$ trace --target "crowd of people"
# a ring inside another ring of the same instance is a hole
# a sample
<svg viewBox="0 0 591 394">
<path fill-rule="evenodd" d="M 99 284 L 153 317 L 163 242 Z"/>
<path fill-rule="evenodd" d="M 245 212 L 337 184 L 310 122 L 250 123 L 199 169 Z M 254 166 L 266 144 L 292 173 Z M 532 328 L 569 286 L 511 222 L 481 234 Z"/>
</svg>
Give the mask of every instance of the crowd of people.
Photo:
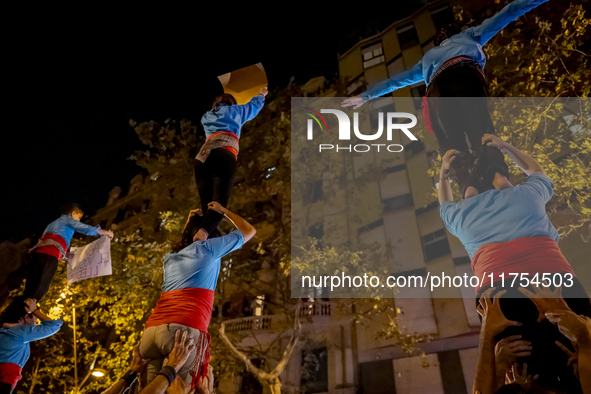
<svg viewBox="0 0 591 394">
<path fill-rule="evenodd" d="M 471 259 L 474 274 L 493 273 L 476 291 L 476 308 L 482 319 L 477 369 L 473 387 L 473 393 L 591 393 L 591 301 L 558 245 L 559 237 L 544 209 L 553 192 L 553 183 L 536 160 L 496 136 L 493 120 L 487 109 L 487 90 L 484 71 L 486 58 L 481 47 L 511 22 L 548 0 L 515 0 L 479 26 L 457 32 L 439 31 L 435 44 L 414 67 L 379 84 L 361 95 L 344 100 L 341 106 L 357 108 L 369 100 L 423 80 L 428 85 L 423 102 L 423 117 L 428 128 L 437 138 L 442 159 L 438 191 L 441 218 L 449 232 L 459 238 Z M 201 202 L 201 209 L 191 210 L 180 238 L 163 262 L 164 273 L 161 297 L 145 325 L 140 344 L 135 345 L 129 371 L 102 394 L 122 393 L 138 382 L 137 377 L 146 370 L 147 380 L 140 393 L 213 393 L 213 375 L 209 360 L 210 337 L 208 333 L 221 258 L 240 248 L 257 233 L 251 224 L 226 208 L 233 188 L 242 126 L 257 116 L 264 104 L 268 88 L 264 88 L 248 103 L 240 106 L 230 94 L 219 95 L 201 120 L 207 137 L 196 158 L 194 171 Z M 59 218 L 48 225 L 38 243 L 30 250 L 25 291 L 3 312 L 0 333 L 0 393 L 12 393 L 29 356 L 29 343 L 55 334 L 64 322 L 51 319 L 38 309 L 37 303 L 48 291 L 60 259 L 64 257 L 74 233 L 113 237 L 113 232 L 80 223 L 83 213 L 79 206 L 70 204 Z M 520 273 L 528 277 L 546 274 L 559 275 L 565 286 L 513 287 L 500 279 L 511 273 Z M 527 177 L 523 184 L 512 185 L 505 155 L 514 161 Z M 217 228 L 225 216 L 238 229 L 222 236 Z M 459 185 L 461 201 L 454 202 L 451 180 Z"/>
</svg>

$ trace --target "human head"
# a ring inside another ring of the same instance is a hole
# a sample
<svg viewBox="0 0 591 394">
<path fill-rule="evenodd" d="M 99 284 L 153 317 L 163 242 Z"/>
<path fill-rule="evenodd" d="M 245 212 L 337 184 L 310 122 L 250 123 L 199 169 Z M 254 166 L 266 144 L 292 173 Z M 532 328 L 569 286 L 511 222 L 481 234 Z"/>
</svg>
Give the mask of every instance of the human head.
<svg viewBox="0 0 591 394">
<path fill-rule="evenodd" d="M 236 105 L 237 103 L 236 99 L 230 94 L 225 93 L 217 96 L 212 104 L 211 110 L 215 112 L 219 110 L 221 104 L 224 104 L 229 106 Z"/>
<path fill-rule="evenodd" d="M 77 204 L 73 203 L 69 203 L 63 208 L 62 213 L 62 214 L 70 216 L 79 221 L 82 217 L 84 213 L 80 206 Z"/>
<path fill-rule="evenodd" d="M 24 297 L 20 296 L 14 298 L 11 304 L 5 309 L 0 317 L 0 321 L 2 324 L 7 323 L 12 324 L 35 325 L 37 324 L 37 319 L 34 315 L 27 312 L 25 308 Z"/>
</svg>

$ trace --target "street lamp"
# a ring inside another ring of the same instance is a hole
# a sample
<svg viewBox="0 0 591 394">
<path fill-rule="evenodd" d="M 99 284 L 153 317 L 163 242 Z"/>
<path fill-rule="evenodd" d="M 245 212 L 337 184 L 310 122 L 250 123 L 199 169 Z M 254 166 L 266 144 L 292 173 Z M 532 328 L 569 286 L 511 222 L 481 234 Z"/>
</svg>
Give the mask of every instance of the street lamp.
<svg viewBox="0 0 591 394">
<path fill-rule="evenodd" d="M 91 375 L 99 378 L 104 376 L 108 372 L 104 369 L 100 368 L 96 368 L 94 367 L 97 359 L 97 357 L 95 357 L 92 362 L 90 366 L 89 370 L 79 385 L 75 387 L 75 393 L 78 393 L 81 388 L 87 380 Z"/>
<path fill-rule="evenodd" d="M 107 371 L 101 368 L 95 368 L 92 372 L 91 374 L 96 377 L 103 377 L 106 373 Z"/>
</svg>

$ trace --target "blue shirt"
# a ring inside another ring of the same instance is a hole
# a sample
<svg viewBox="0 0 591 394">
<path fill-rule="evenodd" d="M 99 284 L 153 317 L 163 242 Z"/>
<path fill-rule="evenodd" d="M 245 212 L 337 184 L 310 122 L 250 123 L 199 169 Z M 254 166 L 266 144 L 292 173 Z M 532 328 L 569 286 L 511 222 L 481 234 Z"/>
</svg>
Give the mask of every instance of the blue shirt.
<svg viewBox="0 0 591 394">
<path fill-rule="evenodd" d="M 265 96 L 259 94 L 251 99 L 250 102 L 244 105 L 230 105 L 220 104 L 218 111 L 210 110 L 203 115 L 201 122 L 203 126 L 207 137 L 217 132 L 224 131 L 228 131 L 234 133 L 240 138 L 241 127 L 247 122 L 255 118 L 264 106 Z"/>
<path fill-rule="evenodd" d="M 205 241 L 197 241 L 188 246 L 177 253 L 170 253 L 165 256 L 164 261 L 164 282 L 162 286 L 162 292 L 190 288 L 200 288 L 204 289 L 215 290 L 220 270 L 221 258 L 235 250 L 241 248 L 245 241 L 243 234 L 240 231 L 236 230 L 229 234 L 221 237 L 209 239 Z"/>
<path fill-rule="evenodd" d="M 538 236 L 547 236 L 559 242 L 559 235 L 546 214 L 545 205 L 551 198 L 554 186 L 552 181 L 546 176 L 540 173 L 533 173 L 523 185 L 518 185 L 502 190 L 490 190 L 457 203 L 450 201 L 442 202 L 440 209 L 440 215 L 449 232 L 459 238 L 471 258 L 483 244 L 506 242 L 520 238 Z"/>
<path fill-rule="evenodd" d="M 459 56 L 469 57 L 479 63 L 481 67 L 485 67 L 486 58 L 481 47 L 486 44 L 495 34 L 519 17 L 548 0 L 516 0 L 506 6 L 498 13 L 492 17 L 487 19 L 479 26 L 469 28 L 443 41 L 440 46 L 430 49 L 416 65 L 405 71 L 375 85 L 367 91 L 361 94 L 365 101 L 381 96 L 403 87 L 423 81 L 428 84 L 432 74 L 446 61 Z"/>
<path fill-rule="evenodd" d="M 91 226 L 80 222 L 68 215 L 61 215 L 59 218 L 49 224 L 45 229 L 43 234 L 50 233 L 61 236 L 66 242 L 69 248 L 71 239 L 75 231 L 87 235 L 100 235 L 95 231 L 101 228 L 98 226 Z"/>
<path fill-rule="evenodd" d="M 0 363 L 11 363 L 16 364 L 23 368 L 27 361 L 30 355 L 30 342 L 46 338 L 58 332 L 63 323 L 61 319 L 56 320 L 42 321 L 40 325 L 19 325 L 8 328 L 0 328 Z"/>
</svg>

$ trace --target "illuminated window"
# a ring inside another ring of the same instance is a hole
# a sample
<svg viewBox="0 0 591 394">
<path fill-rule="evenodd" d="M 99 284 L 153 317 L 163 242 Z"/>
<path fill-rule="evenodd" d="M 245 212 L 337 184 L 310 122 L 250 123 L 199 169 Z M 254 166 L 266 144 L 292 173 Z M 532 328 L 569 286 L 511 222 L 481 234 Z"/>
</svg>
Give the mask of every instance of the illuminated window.
<svg viewBox="0 0 591 394">
<path fill-rule="evenodd" d="M 374 66 L 381 63 L 385 61 L 385 57 L 384 56 L 381 41 L 362 48 L 362 54 L 364 69 Z"/>
</svg>

